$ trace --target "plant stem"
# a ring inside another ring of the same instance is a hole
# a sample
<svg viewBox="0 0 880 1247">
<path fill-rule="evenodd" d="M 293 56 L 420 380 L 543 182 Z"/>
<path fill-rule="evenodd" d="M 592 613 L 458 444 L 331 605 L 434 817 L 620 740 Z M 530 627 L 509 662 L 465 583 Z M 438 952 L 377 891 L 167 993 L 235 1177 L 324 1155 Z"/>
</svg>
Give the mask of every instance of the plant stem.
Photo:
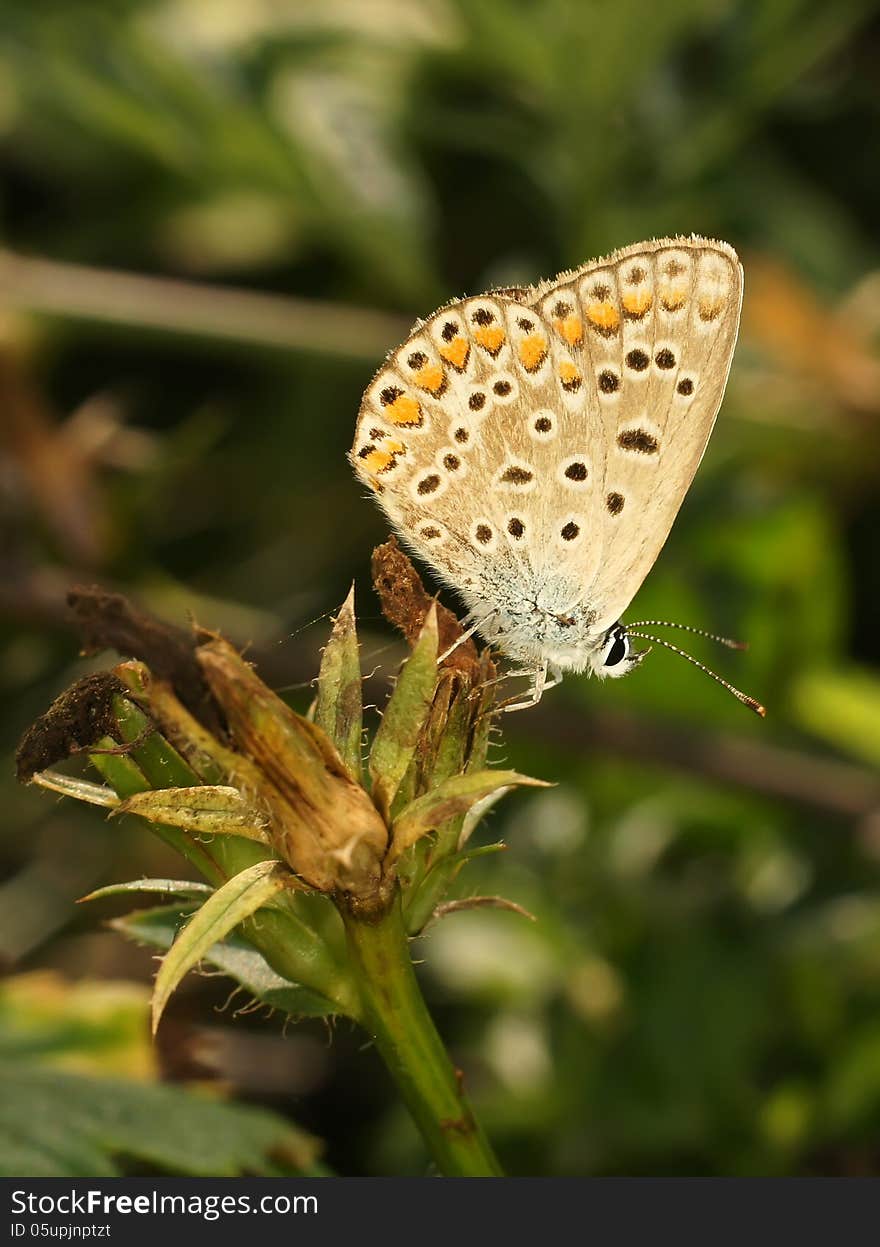
<svg viewBox="0 0 880 1247">
<path fill-rule="evenodd" d="M 390 908 L 378 919 L 365 919 L 349 912 L 343 912 L 352 964 L 362 996 L 367 1026 L 441 1172 L 446 1176 L 502 1176 L 502 1170 L 464 1094 L 460 1073 L 454 1069 L 426 1006 L 413 969 L 398 894 Z"/>
</svg>

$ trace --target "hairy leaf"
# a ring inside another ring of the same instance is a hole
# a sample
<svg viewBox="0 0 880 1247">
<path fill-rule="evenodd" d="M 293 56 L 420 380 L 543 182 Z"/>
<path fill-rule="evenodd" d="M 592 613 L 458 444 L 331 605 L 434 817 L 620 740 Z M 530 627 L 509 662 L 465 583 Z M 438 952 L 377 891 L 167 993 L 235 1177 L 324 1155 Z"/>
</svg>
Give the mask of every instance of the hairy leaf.
<svg viewBox="0 0 880 1247">
<path fill-rule="evenodd" d="M 242 921 L 289 885 L 293 877 L 287 869 L 276 861 L 258 862 L 231 879 L 214 893 L 191 918 L 163 959 L 155 981 L 152 1006 L 152 1028 L 155 1033 L 165 1006 L 172 992 L 183 977 L 213 946 Z"/>
<path fill-rule="evenodd" d="M 246 800 L 236 788 L 223 785 L 205 785 L 194 787 L 156 789 L 134 794 L 115 809 L 116 814 L 135 814 L 150 821 L 174 826 L 202 835 L 226 834 L 240 836 L 267 844 L 266 817 Z"/>
<path fill-rule="evenodd" d="M 214 945 L 202 959 L 205 963 L 217 968 L 239 983 L 248 998 L 255 998 L 271 1007 L 293 1016 L 331 1016 L 339 1013 L 339 1006 L 324 996 L 276 973 L 257 949 L 247 941 L 235 935 L 229 935 L 222 941 Z M 164 951 L 170 948 L 182 925 L 191 916 L 192 910 L 177 905 L 139 910 L 111 922 L 112 928 L 136 942 L 147 944 Z"/>
</svg>

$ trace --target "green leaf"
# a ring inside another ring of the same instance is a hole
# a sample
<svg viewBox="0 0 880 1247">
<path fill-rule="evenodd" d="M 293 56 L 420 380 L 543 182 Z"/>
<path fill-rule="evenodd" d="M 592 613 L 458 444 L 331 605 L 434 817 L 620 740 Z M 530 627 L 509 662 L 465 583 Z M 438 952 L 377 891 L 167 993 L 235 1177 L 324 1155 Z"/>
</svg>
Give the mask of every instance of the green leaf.
<svg viewBox="0 0 880 1247">
<path fill-rule="evenodd" d="M 156 1062 L 145 1024 L 149 1008 L 149 993 L 141 984 L 83 979 L 73 982 L 54 972 L 43 970 L 7 978 L 0 986 L 0 1174 L 7 1176 L 112 1176 L 132 1170 L 217 1176 L 249 1173 L 314 1172 L 317 1142 L 274 1115 L 221 1102 L 215 1093 L 208 1099 L 181 1086 L 156 1085 Z"/>
<path fill-rule="evenodd" d="M 142 893 L 151 893 L 179 897 L 198 897 L 210 895 L 214 890 L 210 885 L 198 882 L 182 880 L 141 878 L 142 879 L 112 884 L 97 889 L 80 898 L 78 904 L 117 895 L 135 892 Z"/>
<path fill-rule="evenodd" d="M 387 861 L 393 862 L 420 838 L 450 818 L 465 813 L 481 802 L 491 797 L 498 798 L 511 788 L 518 785 L 549 787 L 545 782 L 522 775 L 514 771 L 484 770 L 470 774 L 454 776 L 444 781 L 430 792 L 412 802 L 395 820 L 392 830 L 393 838 Z"/>
<path fill-rule="evenodd" d="M 438 632 L 436 608 L 433 604 L 425 619 L 422 630 L 409 658 L 402 669 L 396 686 L 386 706 L 380 727 L 376 734 L 370 756 L 369 770 L 373 785 L 373 798 L 380 811 L 387 820 L 396 793 L 411 761 L 432 700 L 437 681 Z"/>
<path fill-rule="evenodd" d="M 202 835 L 226 834 L 240 836 L 267 844 L 266 817 L 246 800 L 237 788 L 224 785 L 204 785 L 196 787 L 156 789 L 134 794 L 115 809 L 115 814 L 135 814 L 150 821 L 178 827 Z"/>
<path fill-rule="evenodd" d="M 362 685 L 354 607 L 354 585 L 335 620 L 331 636 L 323 652 L 318 683 L 318 693 L 313 720 L 327 735 L 334 744 L 352 777 L 360 783 L 362 770 L 361 759 L 363 721 L 362 708 Z"/>
<path fill-rule="evenodd" d="M 249 995 L 291 1016 L 330 1016 L 339 1013 L 339 1005 L 326 997 L 276 973 L 261 954 L 244 939 L 232 934 L 211 948 L 202 960 L 235 979 Z M 110 922 L 111 927 L 136 942 L 148 944 L 164 951 L 170 948 L 182 926 L 193 910 L 173 905 L 139 910 Z"/>
<path fill-rule="evenodd" d="M 111 788 L 67 775 L 50 768 L 33 774 L 31 782 L 57 794 L 107 808 L 116 809 L 120 804 L 120 799 Z"/>
<path fill-rule="evenodd" d="M 118 1176 L 124 1172 L 120 1159 L 166 1173 L 216 1177 L 313 1171 L 319 1149 L 318 1141 L 266 1110 L 219 1102 L 179 1087 L 134 1082 L 116 1078 L 86 1077 L 29 1062 L 12 1061 L 0 1067 L 0 1176 Z"/>
<path fill-rule="evenodd" d="M 289 870 L 276 860 L 257 863 L 236 875 L 214 893 L 191 918 L 162 961 L 154 986 L 152 1008 L 152 1028 L 155 1033 L 165 1006 L 172 992 L 188 970 L 198 963 L 214 944 L 273 897 L 290 885 L 293 878 Z"/>
<path fill-rule="evenodd" d="M 294 1017 L 306 1016 L 323 1017 L 339 1014 L 339 1006 L 319 993 L 293 983 L 277 974 L 257 951 L 243 940 L 231 936 L 213 949 L 208 960 L 229 976 L 239 982 L 248 995 L 258 999 L 272 1008 Z"/>
</svg>

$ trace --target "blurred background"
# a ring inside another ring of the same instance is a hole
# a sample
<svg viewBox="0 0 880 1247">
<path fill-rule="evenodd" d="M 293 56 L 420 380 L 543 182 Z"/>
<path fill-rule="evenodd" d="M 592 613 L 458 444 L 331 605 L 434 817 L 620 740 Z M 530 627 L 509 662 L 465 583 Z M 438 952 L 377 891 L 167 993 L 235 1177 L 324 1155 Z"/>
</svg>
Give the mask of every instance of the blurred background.
<svg viewBox="0 0 880 1247">
<path fill-rule="evenodd" d="M 355 1031 L 224 1011 L 229 980 L 191 976 L 173 1001 L 154 1053 L 147 1044 L 145 1004 L 153 957 L 107 928 L 126 898 L 74 906 L 89 888 L 142 875 L 179 877 L 184 866 L 144 828 L 14 785 L 12 755 L 21 732 L 74 679 L 110 659 L 80 660 L 63 604 L 69 584 L 100 582 L 183 624 L 190 614 L 248 647 L 266 679 L 304 709 L 331 612 L 357 580 L 364 661 L 377 697 L 402 656 L 369 588 L 369 554 L 386 530 L 345 463 L 362 387 L 414 320 L 454 296 L 538 279 L 640 238 L 695 231 L 730 240 L 746 264 L 745 322 L 721 419 L 667 547 L 634 606 L 638 617 L 670 618 L 749 639 L 747 655 L 692 649 L 769 707 L 764 723 L 674 656 L 657 651 L 633 678 L 604 685 L 571 677 L 534 711 L 510 717 L 496 758 L 559 787 L 509 798 L 479 834 L 510 846 L 469 869 L 467 891 L 501 893 L 534 912 L 536 924 L 504 911 L 456 913 L 418 946 L 428 999 L 509 1172 L 526 1175 L 880 1173 L 880 493 L 879 6 L 871 0 L 576 2 L 552 0 L 168 0 L 9 0 L 0 13 L 0 860 L 0 1051 L 30 1062 L 39 1077 L 117 1075 L 160 1094 L 168 1081 L 203 1082 L 230 1095 L 223 1107 L 256 1106 L 324 1141 L 324 1163 L 342 1173 L 423 1173 L 426 1156 L 377 1059 Z M 71 1096 L 56 1097 L 30 1153 L 0 1113 L 0 1169 L 13 1172 L 188 1172 L 166 1138 L 151 1151 L 100 1126 L 69 1125 Z M 244 1161 L 210 1158 L 202 1172 L 239 1172 Z"/>
</svg>

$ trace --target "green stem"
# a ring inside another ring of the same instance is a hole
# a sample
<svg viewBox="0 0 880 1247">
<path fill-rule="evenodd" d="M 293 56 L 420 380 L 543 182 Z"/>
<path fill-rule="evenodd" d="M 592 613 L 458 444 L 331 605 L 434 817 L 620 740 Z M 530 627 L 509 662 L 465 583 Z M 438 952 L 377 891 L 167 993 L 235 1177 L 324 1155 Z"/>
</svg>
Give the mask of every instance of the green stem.
<svg viewBox="0 0 880 1247">
<path fill-rule="evenodd" d="M 362 995 L 366 1024 L 441 1172 L 447 1176 L 502 1176 L 502 1170 L 463 1092 L 460 1073 L 454 1069 L 421 995 L 411 960 L 398 895 L 390 909 L 377 920 L 366 920 L 346 911 L 343 915 L 353 967 Z"/>
</svg>

